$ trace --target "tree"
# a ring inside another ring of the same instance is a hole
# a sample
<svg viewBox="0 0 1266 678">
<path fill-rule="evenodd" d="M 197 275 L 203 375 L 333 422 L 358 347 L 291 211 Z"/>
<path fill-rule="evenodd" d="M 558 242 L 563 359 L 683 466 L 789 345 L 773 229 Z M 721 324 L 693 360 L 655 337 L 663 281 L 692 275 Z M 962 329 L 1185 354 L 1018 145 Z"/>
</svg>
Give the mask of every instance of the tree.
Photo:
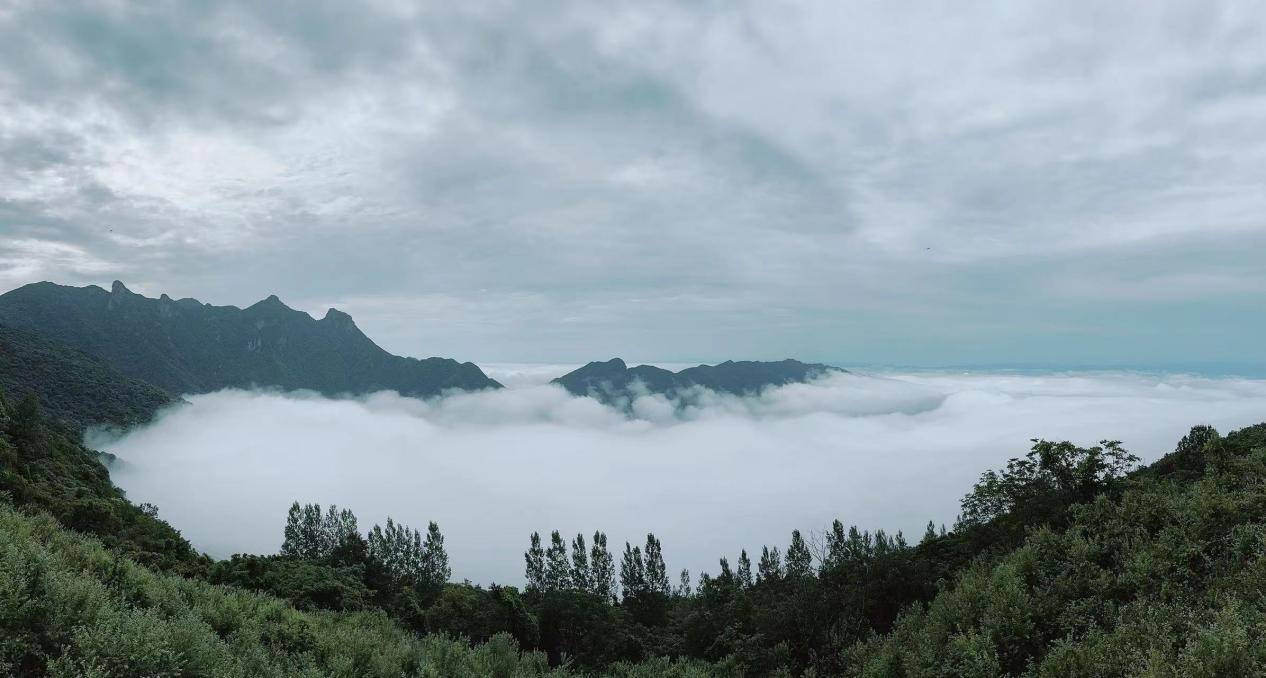
<svg viewBox="0 0 1266 678">
<path fill-rule="evenodd" d="M 1218 440 L 1220 436 L 1216 429 L 1207 425 L 1198 425 L 1191 428 L 1189 432 L 1176 445 L 1175 452 L 1179 454 L 1192 454 L 1200 452 L 1211 442 Z"/>
<path fill-rule="evenodd" d="M 822 555 L 821 569 L 824 571 L 833 569 L 838 567 L 848 560 L 848 538 L 845 533 L 841 520 L 835 519 L 826 535 L 826 544 L 825 551 Z"/>
<path fill-rule="evenodd" d="M 311 560 L 321 559 L 324 551 L 324 536 L 322 528 L 322 517 L 320 504 L 310 504 L 300 505 L 296 500 L 289 509 L 284 534 L 284 539 L 281 551 L 282 555 Z"/>
<path fill-rule="evenodd" d="M 793 530 L 790 544 L 786 554 L 786 573 L 788 578 L 797 578 L 810 576 L 812 566 L 812 556 L 799 530 Z"/>
<path fill-rule="evenodd" d="M 577 590 L 584 592 L 593 592 L 593 577 L 585 541 L 583 534 L 577 534 L 572 543 L 572 566 L 570 575 L 572 584 Z"/>
<path fill-rule="evenodd" d="M 919 544 L 926 544 L 938 538 L 937 532 L 933 521 L 929 520 L 925 530 L 925 534 Z"/>
<path fill-rule="evenodd" d="M 645 550 L 645 571 L 646 589 L 651 592 L 658 593 L 666 596 L 670 594 L 671 590 L 662 553 L 662 546 L 660 542 L 652 533 L 647 535 Z"/>
<path fill-rule="evenodd" d="M 763 546 L 762 553 L 758 564 L 757 577 L 757 582 L 770 582 L 779 580 L 783 577 L 781 555 L 779 549 L 776 547 Z"/>
<path fill-rule="evenodd" d="M 720 557 L 719 562 L 720 570 L 718 576 L 713 580 L 723 587 L 731 587 L 735 585 L 736 581 L 727 557 Z"/>
<path fill-rule="evenodd" d="M 566 543 L 556 529 L 551 534 L 551 544 L 546 551 L 545 558 L 545 573 L 546 589 L 552 591 L 566 590 L 571 588 L 570 567 Z"/>
<path fill-rule="evenodd" d="M 620 570 L 620 580 L 623 598 L 627 600 L 642 595 L 647 589 L 647 584 L 645 567 L 640 547 L 633 547 L 626 541 L 626 547 L 623 557 Z"/>
<path fill-rule="evenodd" d="M 856 526 L 850 526 L 847 539 L 844 544 L 843 562 L 859 563 L 870 559 L 874 553 L 872 537 L 869 531 L 859 531 Z"/>
<path fill-rule="evenodd" d="M 1193 427 L 1179 442 L 1172 453 L 1155 464 L 1155 468 L 1163 474 L 1181 471 L 1196 473 L 1203 472 L 1207 462 L 1205 450 L 1210 444 L 1220 439 L 1219 433 L 1213 427 L 1206 425 L 1199 425 Z"/>
<path fill-rule="evenodd" d="M 682 569 L 679 576 L 679 584 L 675 592 L 678 597 L 687 598 L 693 596 L 693 591 L 690 574 L 688 569 Z"/>
<path fill-rule="evenodd" d="M 545 556 L 539 533 L 533 532 L 530 538 L 530 548 L 525 554 L 525 569 L 526 589 L 534 591 L 544 591 L 546 586 L 545 567 Z"/>
<path fill-rule="evenodd" d="M 348 549 L 342 548 L 347 544 L 361 540 L 356 517 L 351 510 L 340 510 L 333 504 L 323 513 L 319 504 L 300 504 L 294 501 L 288 512 L 281 555 L 316 561 L 328 561 L 338 552 L 345 555 Z"/>
<path fill-rule="evenodd" d="M 428 530 L 426 539 L 422 549 L 422 559 L 419 584 L 428 593 L 436 598 L 451 576 L 451 570 L 444 544 L 444 538 L 440 531 L 436 522 L 432 521 L 428 523 Z"/>
<path fill-rule="evenodd" d="M 614 558 L 609 550 L 607 537 L 604 533 L 597 531 L 594 533 L 590 561 L 591 573 L 590 582 L 593 593 L 609 603 L 615 600 L 615 577 Z"/>
<path fill-rule="evenodd" d="M 1025 457 L 1010 459 L 1005 469 L 985 472 L 962 502 L 961 526 L 981 525 L 1010 512 L 1020 512 L 1024 520 L 1048 518 L 1072 504 L 1085 502 L 1116 484 L 1137 462 L 1139 458 L 1120 447 L 1120 441 L 1102 441 L 1097 447 L 1083 448 L 1068 442 L 1057 443 L 1035 439 L 1030 451 Z"/>
<path fill-rule="evenodd" d="M 327 557 L 346 542 L 354 535 L 359 535 L 359 531 L 356 518 L 352 511 L 345 509 L 340 511 L 333 503 L 328 509 L 322 521 L 321 530 L 321 551 L 322 557 Z"/>
<path fill-rule="evenodd" d="M 745 589 L 749 589 L 753 586 L 752 565 L 745 549 L 742 549 L 740 555 L 738 562 L 737 579 L 739 586 Z"/>
<path fill-rule="evenodd" d="M 401 523 L 397 523 L 389 516 L 385 529 L 376 524 L 370 531 L 366 546 L 366 558 L 385 574 L 395 586 L 414 588 L 425 599 L 433 599 L 440 591 L 451 575 L 442 535 L 434 522 L 429 523 L 427 536 L 424 544 L 420 532 Z"/>
</svg>

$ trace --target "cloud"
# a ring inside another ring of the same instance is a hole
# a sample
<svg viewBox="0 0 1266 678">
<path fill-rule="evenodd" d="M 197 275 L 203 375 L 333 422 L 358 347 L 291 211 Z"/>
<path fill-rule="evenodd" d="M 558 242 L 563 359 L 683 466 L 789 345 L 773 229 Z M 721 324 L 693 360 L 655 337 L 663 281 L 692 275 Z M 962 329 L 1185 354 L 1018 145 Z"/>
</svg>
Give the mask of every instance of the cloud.
<svg viewBox="0 0 1266 678">
<path fill-rule="evenodd" d="M 222 557 L 234 552 L 275 552 L 291 500 L 333 503 L 355 510 L 365 527 L 390 515 L 415 526 L 436 519 L 446 535 L 457 579 L 520 583 L 523 551 L 531 531 L 608 532 L 613 544 L 643 540 L 648 530 L 662 539 L 670 568 L 715 571 L 717 557 L 758 552 L 762 544 L 785 546 L 792 529 L 819 530 L 834 519 L 918 538 L 927 520 L 952 524 L 961 497 L 983 471 L 1027 451 L 1030 437 L 1068 439 L 1084 445 L 1113 437 L 1148 461 L 1163 455 L 1195 423 L 1211 423 L 1223 431 L 1259 422 L 1266 411 L 1266 381 L 1116 374 L 1047 375 L 922 373 L 836 376 L 819 382 L 770 390 L 756 398 L 705 397 L 694 407 L 676 411 L 651 398 L 637 403 L 637 419 L 539 382 L 497 392 L 461 395 L 425 402 L 381 392 L 358 400 L 329 400 L 314 395 L 227 391 L 199 396 L 120 439 L 91 441 L 122 460 L 111 473 L 133 501 L 150 501 L 196 545 Z"/>
<path fill-rule="evenodd" d="M 0 280 L 15 285 L 41 278 L 102 285 L 119 276 L 137 290 L 243 306 L 274 292 L 298 307 L 341 306 L 389 349 L 409 354 L 548 361 L 633 353 L 677 360 L 752 357 L 939 364 L 980 360 L 1125 363 L 1145 344 L 1148 362 L 1170 364 L 1197 355 L 1262 363 L 1260 307 L 1266 278 L 1253 255 L 1265 245 L 1266 21 L 1252 2 L 1179 2 L 1118 9 L 1091 3 L 860 6 L 805 0 L 789 3 L 581 3 L 403 6 L 394 2 L 274 4 L 225 2 L 147 7 L 105 2 L 7 4 L 0 17 Z M 111 270 L 77 267 L 64 248 L 88 252 Z M 61 247 L 19 251 L 11 243 L 37 240 Z M 1107 294 L 1086 294 L 1090 282 L 1110 288 Z"/>
</svg>

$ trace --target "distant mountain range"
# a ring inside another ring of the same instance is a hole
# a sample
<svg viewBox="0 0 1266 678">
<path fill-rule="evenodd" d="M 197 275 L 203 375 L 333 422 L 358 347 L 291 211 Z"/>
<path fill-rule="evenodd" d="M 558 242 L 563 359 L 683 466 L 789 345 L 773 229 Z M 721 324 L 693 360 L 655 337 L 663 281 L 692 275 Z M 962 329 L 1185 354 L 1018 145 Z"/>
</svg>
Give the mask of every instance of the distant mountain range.
<svg viewBox="0 0 1266 678">
<path fill-rule="evenodd" d="M 833 372 L 844 373 L 843 369 L 819 363 L 805 363 L 790 359 L 772 362 L 748 361 L 728 361 L 715 365 L 701 365 L 676 372 L 649 365 L 628 366 L 619 357 L 603 362 L 592 362 L 552 381 L 575 395 L 593 397 L 608 405 L 626 406 L 635 396 L 650 393 L 676 398 L 697 387 L 704 387 L 718 392 L 739 395 L 755 394 L 768 387 L 807 382 Z"/>
<path fill-rule="evenodd" d="M 192 299 L 150 298 L 132 292 L 116 280 L 109 291 L 96 286 L 74 287 L 45 282 L 29 284 L 0 296 L 0 392 L 14 398 L 33 392 L 56 417 L 78 427 L 100 424 L 127 425 L 148 420 L 159 407 L 177 400 L 180 395 L 204 393 L 232 387 L 264 387 L 313 390 L 330 396 L 392 390 L 409 397 L 432 397 L 450 390 L 498 389 L 502 387 L 473 363 L 435 357 L 420 360 L 388 354 L 361 332 L 348 314 L 330 308 L 321 320 L 286 306 L 274 295 L 248 307 L 214 306 Z M 842 369 L 827 365 L 787 360 L 774 362 L 734 361 L 693 367 L 676 372 L 648 365 L 630 367 L 618 358 L 593 363 L 553 380 L 574 395 L 591 397 L 625 410 L 635 396 L 653 392 L 677 400 L 700 387 L 735 395 L 753 394 L 772 386 L 806 382 Z"/>
<path fill-rule="evenodd" d="M 42 339 L 85 352 L 126 376 L 157 386 L 172 396 L 213 391 L 229 387 L 276 387 L 284 389 L 310 389 L 327 395 L 358 394 L 389 389 L 407 396 L 429 397 L 451 389 L 476 390 L 502 387 L 473 363 L 440 358 L 417 359 L 393 355 L 377 346 L 359 330 L 349 315 L 331 308 L 320 321 L 286 306 L 274 295 L 247 308 L 205 305 L 194 299 L 149 298 L 130 291 L 116 280 L 109 292 L 97 286 L 71 287 L 45 282 L 30 284 L 0 295 L 0 324 L 38 334 Z"/>
</svg>

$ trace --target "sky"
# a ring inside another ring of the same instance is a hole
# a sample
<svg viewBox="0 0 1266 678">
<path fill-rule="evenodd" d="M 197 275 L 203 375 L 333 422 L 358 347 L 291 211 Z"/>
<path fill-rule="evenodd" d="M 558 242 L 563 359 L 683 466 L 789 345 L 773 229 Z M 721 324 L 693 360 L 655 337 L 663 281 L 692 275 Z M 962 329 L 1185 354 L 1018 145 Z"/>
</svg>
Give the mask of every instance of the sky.
<svg viewBox="0 0 1266 678">
<path fill-rule="evenodd" d="M 455 581 L 520 585 L 530 533 L 607 533 L 613 552 L 653 531 L 661 541 L 674 583 L 679 569 L 716 573 L 720 556 L 735 564 L 741 548 L 758 555 L 763 544 L 785 549 L 793 529 L 819 537 L 832 520 L 919 540 L 928 521 L 953 527 L 960 500 L 983 471 L 1027 452 L 1034 436 L 1092 446 L 1105 439 L 1117 439 L 1146 464 L 1169 452 L 1193 424 L 1208 423 L 1223 432 L 1259 422 L 1266 407 L 1266 380 L 1104 373 L 1045 375 L 934 373 L 837 373 L 813 382 L 774 388 L 744 398 L 710 393 L 677 411 L 660 395 L 636 399 L 632 417 L 546 382 L 550 372 L 491 364 L 489 371 L 512 387 L 424 401 L 383 393 L 339 401 L 302 393 L 227 391 L 186 397 L 190 403 L 167 410 L 153 425 L 131 429 L 123 438 L 90 439 L 90 444 L 118 456 L 110 475 L 133 502 L 150 502 L 198 548 L 222 558 L 238 552 L 276 553 L 290 502 L 333 504 L 356 512 L 363 532 L 390 517 L 421 529 L 436 520 L 445 536 Z"/>
<path fill-rule="evenodd" d="M 574 362 L 620 355 L 681 362 L 794 357 L 840 364 L 1122 366 L 1266 365 L 1266 40 L 1266 13 L 1257 2 L 659 2 L 65 2 L 0 0 L 0 289 L 42 280 L 79 285 L 123 280 L 134 291 L 244 306 L 275 293 L 292 306 L 317 314 L 340 307 L 382 346 L 396 353 L 488 362 Z"/>
</svg>

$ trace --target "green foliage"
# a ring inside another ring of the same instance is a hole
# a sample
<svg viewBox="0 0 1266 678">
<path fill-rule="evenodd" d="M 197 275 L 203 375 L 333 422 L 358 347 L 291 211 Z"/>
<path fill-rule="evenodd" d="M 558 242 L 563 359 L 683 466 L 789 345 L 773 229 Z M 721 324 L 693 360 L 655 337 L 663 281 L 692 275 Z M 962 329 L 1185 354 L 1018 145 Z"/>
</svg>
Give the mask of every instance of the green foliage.
<svg viewBox="0 0 1266 678">
<path fill-rule="evenodd" d="M 438 525 L 431 521 L 425 542 L 418 531 L 400 523 L 395 523 L 389 516 L 385 530 L 376 524 L 368 534 L 366 558 L 367 564 L 384 579 L 373 587 L 380 590 L 389 589 L 409 589 L 421 597 L 423 603 L 428 603 L 438 596 L 451 574 Z"/>
<path fill-rule="evenodd" d="M 1072 508 L 1066 529 L 1041 528 L 1030 533 L 1021 546 L 994 564 L 979 561 L 962 573 L 924 609 L 912 608 L 887 635 L 863 642 L 842 653 L 847 675 L 975 675 L 1027 674 L 1041 676 L 1093 675 L 1200 676 L 1259 675 L 1266 671 L 1266 650 L 1253 640 L 1266 634 L 1266 492 L 1266 424 L 1218 438 L 1207 430 L 1196 430 L 1177 447 L 1180 456 L 1202 455 L 1203 474 L 1180 484 L 1155 469 L 1133 475 L 1119 494 L 1103 492 Z"/>
<path fill-rule="evenodd" d="M 1069 443 L 1034 440 L 1032 450 L 1024 458 L 1012 458 L 1001 472 L 991 470 L 984 473 L 962 503 L 961 527 L 981 525 L 1007 515 L 1022 519 L 1036 515 L 1048 515 L 1069 504 L 1090 500 L 1098 494 L 1107 491 L 1135 465 L 1139 458 L 1121 448 L 1119 441 L 1102 441 L 1099 446 L 1084 448 Z"/>
<path fill-rule="evenodd" d="M 525 577 L 527 584 L 527 589 L 531 591 L 544 591 L 546 587 L 545 562 L 545 553 L 541 541 L 539 533 L 534 532 L 530 537 L 530 546 L 525 555 Z"/>
<path fill-rule="evenodd" d="M 572 589 L 571 572 L 571 565 L 568 557 L 567 546 L 559 532 L 556 530 L 551 533 L 551 543 L 545 552 L 545 590 L 550 591 L 560 591 Z"/>
<path fill-rule="evenodd" d="M 614 558 L 608 547 L 608 542 L 606 534 L 596 531 L 593 538 L 593 543 L 590 556 L 591 574 L 590 580 L 593 594 L 600 599 L 607 601 L 613 601 L 615 597 L 615 573 Z"/>
<path fill-rule="evenodd" d="M 363 583 L 363 568 L 352 566 L 338 566 L 325 562 L 317 562 L 282 556 L 235 555 L 228 560 L 218 562 L 211 566 L 206 577 L 211 582 L 265 593 L 289 600 L 297 609 L 349 611 L 373 609 L 375 594 Z"/>
<path fill-rule="evenodd" d="M 95 540 L 65 532 L 51 518 L 22 516 L 12 508 L 0 505 L 0 674 L 76 676 L 459 676 L 519 676 L 568 675 L 566 671 L 550 672 L 543 655 L 521 652 L 515 639 L 503 633 L 472 649 L 466 642 L 439 635 L 418 638 L 394 625 L 381 613 L 302 613 L 277 599 L 168 575 L 156 574 L 103 548 Z"/>
<path fill-rule="evenodd" d="M 106 543 L 140 562 L 160 568 L 196 572 L 205 566 L 205 560 L 199 557 L 177 531 L 156 516 L 157 510 L 150 506 L 143 508 L 128 502 L 121 491 L 111 483 L 108 472 L 94 452 L 75 441 L 76 435 L 56 426 L 45 418 L 35 397 L 27 395 L 8 414 L 4 432 L 0 432 L 0 492 L 6 493 L 15 505 L 46 511 L 70 528 L 98 536 Z"/>
<path fill-rule="evenodd" d="M 425 616 L 427 630 L 433 633 L 440 632 L 467 638 L 473 642 L 486 642 L 498 634 L 507 634 L 514 637 L 521 647 L 537 647 L 539 640 L 538 619 L 514 587 L 493 586 L 486 590 L 469 584 L 455 584 L 445 587 L 437 602 L 427 609 Z"/>
<path fill-rule="evenodd" d="M 95 357 L 27 331 L 0 325 L 0 389 L 14 404 L 33 397 L 54 422 L 59 422 L 76 431 L 95 425 L 122 427 L 149 421 L 159 408 L 176 402 L 169 394 L 153 386 L 125 376 Z"/>
</svg>

